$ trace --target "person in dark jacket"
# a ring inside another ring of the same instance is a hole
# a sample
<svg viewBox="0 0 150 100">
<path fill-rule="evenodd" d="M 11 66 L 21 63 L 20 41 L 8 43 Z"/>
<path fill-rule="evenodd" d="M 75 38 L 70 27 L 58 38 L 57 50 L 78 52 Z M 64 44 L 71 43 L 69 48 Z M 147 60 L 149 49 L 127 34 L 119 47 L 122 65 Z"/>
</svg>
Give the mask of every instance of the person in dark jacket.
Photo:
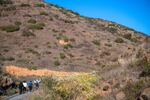
<svg viewBox="0 0 150 100">
<path fill-rule="evenodd" d="M 22 94 L 23 92 L 23 83 L 21 81 L 19 84 L 19 94 Z"/>
<path fill-rule="evenodd" d="M 28 86 L 30 93 L 32 90 L 33 84 L 31 80 L 29 83 L 28 81 Z"/>
</svg>

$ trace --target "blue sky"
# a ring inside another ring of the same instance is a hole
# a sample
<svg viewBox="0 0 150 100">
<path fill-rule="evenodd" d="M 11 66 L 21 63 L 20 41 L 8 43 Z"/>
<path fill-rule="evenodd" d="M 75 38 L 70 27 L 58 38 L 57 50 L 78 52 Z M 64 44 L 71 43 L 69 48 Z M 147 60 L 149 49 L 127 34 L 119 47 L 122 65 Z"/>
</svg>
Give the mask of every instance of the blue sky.
<svg viewBox="0 0 150 100">
<path fill-rule="evenodd" d="M 150 0 L 44 0 L 47 2 L 53 3 L 66 8 L 74 11 L 77 12 L 82 15 L 85 16 L 96 18 L 100 18 L 111 21 L 116 22 L 123 25 L 127 26 L 136 30 L 144 33 L 150 36 Z"/>
</svg>

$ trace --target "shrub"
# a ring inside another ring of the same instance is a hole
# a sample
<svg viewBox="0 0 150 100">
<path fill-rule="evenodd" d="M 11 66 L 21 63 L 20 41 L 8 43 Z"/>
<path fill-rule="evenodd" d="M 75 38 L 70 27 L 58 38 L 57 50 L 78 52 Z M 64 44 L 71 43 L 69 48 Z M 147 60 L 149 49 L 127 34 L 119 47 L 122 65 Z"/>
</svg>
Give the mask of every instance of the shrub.
<svg viewBox="0 0 150 100">
<path fill-rule="evenodd" d="M 124 89 L 125 94 L 126 96 L 126 100 L 135 100 L 139 95 L 142 89 L 149 86 L 150 82 L 150 80 L 148 79 L 142 79 L 137 82 L 133 84 L 127 84 L 127 85 Z"/>
<path fill-rule="evenodd" d="M 39 23 L 37 24 L 44 27 L 45 25 L 45 23 L 41 23 L 43 22 Z"/>
<path fill-rule="evenodd" d="M 22 23 L 18 21 L 15 21 L 15 25 L 20 26 Z"/>
<path fill-rule="evenodd" d="M 71 42 L 75 42 L 76 41 L 75 38 L 71 38 L 70 40 Z"/>
<path fill-rule="evenodd" d="M 140 75 L 141 77 L 145 77 L 148 76 L 149 78 L 150 74 L 150 62 L 148 58 L 147 57 L 143 57 L 145 58 L 140 59 L 136 62 L 136 66 L 138 66 L 142 68 L 142 71 Z"/>
<path fill-rule="evenodd" d="M 14 5 L 10 5 L 2 9 L 5 11 L 11 11 L 16 10 L 16 6 Z"/>
<path fill-rule="evenodd" d="M 122 38 L 118 38 L 114 41 L 117 43 L 124 43 L 124 40 Z"/>
<path fill-rule="evenodd" d="M 48 13 L 44 11 L 43 11 L 39 13 L 41 14 L 39 15 L 43 15 L 48 16 Z"/>
<path fill-rule="evenodd" d="M 19 6 L 24 7 L 30 7 L 32 5 L 25 3 L 23 3 Z"/>
<path fill-rule="evenodd" d="M 102 56 L 110 56 L 111 54 L 111 53 L 107 51 L 103 51 L 102 54 Z"/>
<path fill-rule="evenodd" d="M 49 77 L 44 80 L 43 85 L 45 89 L 45 93 L 47 90 L 48 92 L 49 93 L 47 97 L 49 97 L 48 99 L 56 98 L 55 99 L 57 100 L 59 97 L 59 100 L 78 100 L 76 99 L 82 97 L 86 98 L 86 100 L 88 100 L 89 97 L 90 99 L 90 97 L 95 95 L 94 86 L 96 86 L 95 82 L 96 84 L 98 80 L 98 79 L 96 75 L 88 74 L 82 74 L 80 75 L 75 76 L 61 77 Z"/>
<path fill-rule="evenodd" d="M 0 0 L 0 5 L 7 4 L 12 4 L 12 1 L 10 0 Z"/>
<path fill-rule="evenodd" d="M 16 59 L 12 57 L 8 57 L 0 56 L 0 61 L 12 61 Z"/>
<path fill-rule="evenodd" d="M 117 29 L 112 27 L 107 29 L 110 33 L 117 33 Z"/>
<path fill-rule="evenodd" d="M 40 53 L 36 51 L 31 48 L 28 48 L 26 52 L 27 54 L 29 52 L 36 55 L 40 55 Z"/>
<path fill-rule="evenodd" d="M 22 36 L 28 37 L 33 36 L 35 37 L 35 34 L 28 30 L 24 31 L 23 30 Z"/>
<path fill-rule="evenodd" d="M 100 41 L 96 40 L 92 41 L 93 43 L 94 44 L 98 46 L 100 46 Z"/>
<path fill-rule="evenodd" d="M 112 44 L 110 44 L 106 43 L 105 46 L 112 47 Z"/>
<path fill-rule="evenodd" d="M 126 39 L 130 40 L 132 42 L 138 42 L 137 38 L 132 36 L 132 34 L 128 33 L 129 34 L 125 34 L 122 36 Z"/>
<path fill-rule="evenodd" d="M 60 53 L 60 58 L 62 59 L 66 58 L 65 54 L 64 53 Z"/>
<path fill-rule="evenodd" d="M 50 19 L 48 20 L 53 21 L 53 18 L 51 17 L 48 18 Z"/>
<path fill-rule="evenodd" d="M 35 24 L 36 22 L 36 20 L 35 19 L 32 19 L 28 20 L 28 24 L 29 23 Z"/>
<path fill-rule="evenodd" d="M 70 44 L 66 44 L 68 45 L 64 45 L 64 49 L 67 49 L 72 48 L 74 47 Z"/>
<path fill-rule="evenodd" d="M 54 63 L 55 66 L 59 66 L 60 64 L 59 60 L 55 60 Z"/>
<path fill-rule="evenodd" d="M 37 70 L 37 66 L 31 66 L 27 68 L 30 70 Z"/>
<path fill-rule="evenodd" d="M 64 40 L 65 42 L 69 42 L 69 38 L 65 35 L 59 34 L 60 35 L 56 38 L 59 40 Z"/>
<path fill-rule="evenodd" d="M 132 36 L 131 34 L 124 34 L 123 37 L 127 39 L 131 40 Z"/>
<path fill-rule="evenodd" d="M 58 32 L 58 30 L 54 29 L 51 30 L 56 33 Z"/>
<path fill-rule="evenodd" d="M 45 4 L 43 3 L 36 3 L 35 6 L 38 7 L 45 7 Z"/>
<path fill-rule="evenodd" d="M 20 66 L 24 67 L 31 66 L 32 62 L 30 60 L 26 59 L 20 59 L 15 62 L 17 63 L 16 66 Z"/>
<path fill-rule="evenodd" d="M 131 41 L 136 43 L 137 41 L 138 43 L 137 37 L 136 39 L 135 37 L 131 39 Z"/>
<path fill-rule="evenodd" d="M 20 27 L 16 25 L 9 25 L 1 27 L 1 30 L 8 32 L 13 32 L 21 30 L 20 29 Z"/>
<path fill-rule="evenodd" d="M 41 30 L 44 29 L 45 24 L 43 23 L 36 23 L 38 24 L 33 24 L 29 25 L 29 29 L 37 30 Z"/>
</svg>

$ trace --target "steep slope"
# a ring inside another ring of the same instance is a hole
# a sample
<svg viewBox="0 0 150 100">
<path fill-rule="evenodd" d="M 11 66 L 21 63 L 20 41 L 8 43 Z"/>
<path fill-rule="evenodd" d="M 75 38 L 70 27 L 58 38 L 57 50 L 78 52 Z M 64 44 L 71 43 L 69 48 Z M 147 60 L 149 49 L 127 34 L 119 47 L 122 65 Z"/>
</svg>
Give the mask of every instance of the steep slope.
<svg viewBox="0 0 150 100">
<path fill-rule="evenodd" d="M 150 37 L 143 34 L 134 30 L 116 23 L 100 19 L 95 19 L 82 16 L 76 13 L 66 9 L 57 6 L 52 4 L 46 4 L 40 0 L 0 0 L 0 67 L 10 66 L 10 65 L 22 67 L 25 67 L 29 69 L 46 69 L 60 71 L 65 71 L 86 72 L 97 71 L 105 81 L 104 83 L 111 84 L 112 91 L 115 91 L 115 94 L 126 87 L 128 82 L 132 82 L 135 83 L 139 81 L 139 76 L 147 77 L 147 75 L 149 80 L 150 71 L 149 60 L 150 62 Z M 148 80 L 145 85 L 141 84 L 145 88 L 150 81 Z"/>
<path fill-rule="evenodd" d="M 22 66 L 37 66 L 40 68 L 49 68 L 57 70 L 59 69 L 62 70 L 83 71 L 98 70 L 106 66 L 118 66 L 118 58 L 124 58 L 132 56 L 139 48 L 140 44 L 144 43 L 145 36 L 133 30 L 129 29 L 125 27 L 112 22 L 105 21 L 100 19 L 95 19 L 83 17 L 77 14 L 65 9 L 55 6 L 51 4 L 46 5 L 38 0 L 24 0 L 20 1 L 14 0 L 13 4 L 9 4 L 5 7 L 1 6 L 1 12 L 0 23 L 1 29 L 0 38 L 1 42 L 0 43 L 1 61 L 3 65 L 10 64 Z"/>
</svg>

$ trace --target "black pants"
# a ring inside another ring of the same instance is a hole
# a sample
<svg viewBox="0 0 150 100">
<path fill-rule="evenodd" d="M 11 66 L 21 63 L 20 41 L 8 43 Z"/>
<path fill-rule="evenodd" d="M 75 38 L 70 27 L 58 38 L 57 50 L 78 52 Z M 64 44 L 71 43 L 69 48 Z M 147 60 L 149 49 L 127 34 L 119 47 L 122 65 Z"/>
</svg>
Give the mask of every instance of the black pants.
<svg viewBox="0 0 150 100">
<path fill-rule="evenodd" d="M 22 88 L 19 88 L 19 94 L 22 94 L 23 90 Z"/>
<path fill-rule="evenodd" d="M 31 93 L 32 89 L 32 86 L 29 86 L 29 90 Z"/>
<path fill-rule="evenodd" d="M 23 87 L 23 92 L 26 92 L 26 87 Z"/>
</svg>

